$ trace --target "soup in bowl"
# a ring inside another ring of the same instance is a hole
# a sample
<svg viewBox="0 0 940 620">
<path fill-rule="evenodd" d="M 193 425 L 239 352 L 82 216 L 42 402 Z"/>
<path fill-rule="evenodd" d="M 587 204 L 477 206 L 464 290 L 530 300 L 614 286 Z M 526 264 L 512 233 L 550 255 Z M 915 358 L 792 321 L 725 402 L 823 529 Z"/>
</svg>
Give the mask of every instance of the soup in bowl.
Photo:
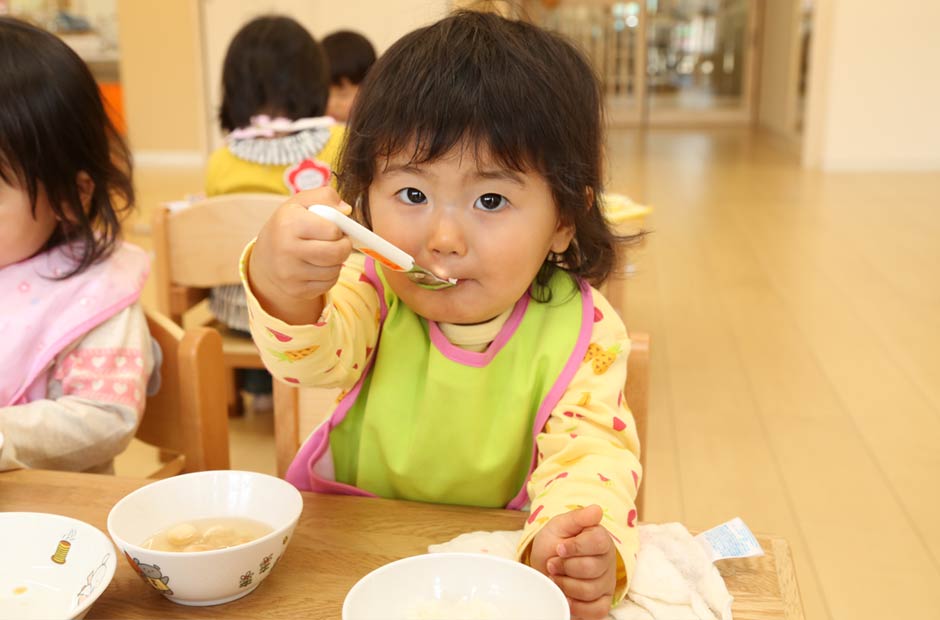
<svg viewBox="0 0 940 620">
<path fill-rule="evenodd" d="M 116 503 L 108 517 L 108 530 L 118 549 L 145 584 L 169 599 L 180 604 L 201 606 L 221 604 L 246 596 L 269 576 L 287 547 L 302 510 L 302 498 L 296 488 L 280 478 L 253 472 L 224 470 L 193 473 L 164 479 L 137 489 Z"/>
</svg>

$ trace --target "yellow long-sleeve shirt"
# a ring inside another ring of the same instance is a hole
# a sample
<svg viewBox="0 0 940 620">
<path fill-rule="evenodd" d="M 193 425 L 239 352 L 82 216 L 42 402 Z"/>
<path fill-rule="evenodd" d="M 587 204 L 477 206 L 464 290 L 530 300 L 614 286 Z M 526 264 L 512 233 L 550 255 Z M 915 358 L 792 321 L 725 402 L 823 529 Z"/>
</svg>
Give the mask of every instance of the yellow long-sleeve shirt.
<svg viewBox="0 0 940 620">
<path fill-rule="evenodd" d="M 533 538 L 552 517 L 592 503 L 601 505 L 604 515 L 602 524 L 612 536 L 618 552 L 620 573 L 614 603 L 618 603 L 626 592 L 628 575 L 632 575 L 638 543 L 635 498 L 642 474 L 635 423 L 623 397 L 629 339 L 620 317 L 598 291 L 592 289 L 595 311 L 591 342 L 587 355 L 536 440 L 538 463 L 527 484 L 531 510 L 517 554 L 525 561 Z M 292 326 L 266 313 L 247 285 L 247 264 L 253 244 L 249 244 L 242 257 L 241 271 L 248 298 L 252 333 L 267 368 L 279 379 L 305 386 L 350 388 L 357 382 L 380 335 L 378 293 L 364 277 L 364 258 L 355 252 L 344 266 L 339 281 L 327 295 L 324 311 L 307 325 Z M 473 350 L 483 350 L 504 324 L 508 312 L 481 326 L 441 325 L 442 331 L 452 344 Z"/>
<path fill-rule="evenodd" d="M 213 152 L 209 159 L 206 171 L 206 195 L 210 196 L 246 192 L 271 193 L 289 195 L 301 190 L 328 184 L 336 163 L 345 132 L 345 125 L 335 125 L 329 128 L 330 136 L 320 151 L 311 157 L 306 158 L 300 157 L 288 164 L 265 164 L 240 158 L 227 146 L 222 147 Z M 317 167 L 317 162 L 323 164 Z"/>
</svg>

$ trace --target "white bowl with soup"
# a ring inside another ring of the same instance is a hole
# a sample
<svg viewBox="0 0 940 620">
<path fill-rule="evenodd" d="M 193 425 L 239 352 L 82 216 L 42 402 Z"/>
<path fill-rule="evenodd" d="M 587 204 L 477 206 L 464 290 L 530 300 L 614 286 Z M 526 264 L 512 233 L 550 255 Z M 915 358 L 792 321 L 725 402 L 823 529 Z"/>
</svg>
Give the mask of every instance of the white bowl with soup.
<svg viewBox="0 0 940 620">
<path fill-rule="evenodd" d="M 342 620 L 521 620 L 525 619 L 554 620 L 570 620 L 570 611 L 565 595 L 553 581 L 534 569 L 518 562 L 485 554 L 463 553 L 434 553 L 410 557 L 389 563 L 371 572 L 358 581 L 347 594 L 342 610 Z"/>
<path fill-rule="evenodd" d="M 115 504 L 108 517 L 108 530 L 118 550 L 147 585 L 176 603 L 198 606 L 222 604 L 246 596 L 270 575 L 287 546 L 302 511 L 302 498 L 296 488 L 280 478 L 253 472 L 224 470 L 192 473 L 157 481 L 132 492 Z"/>
</svg>

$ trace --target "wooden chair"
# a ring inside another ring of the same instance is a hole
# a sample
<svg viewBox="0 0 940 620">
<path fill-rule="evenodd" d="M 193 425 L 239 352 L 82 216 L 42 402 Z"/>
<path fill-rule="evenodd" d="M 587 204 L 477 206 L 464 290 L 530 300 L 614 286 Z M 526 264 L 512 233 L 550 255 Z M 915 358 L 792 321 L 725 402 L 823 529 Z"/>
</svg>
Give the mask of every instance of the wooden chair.
<svg viewBox="0 0 940 620">
<path fill-rule="evenodd" d="M 640 462 L 645 472 L 647 447 L 646 443 L 649 395 L 649 380 L 650 338 L 648 334 L 634 331 L 630 335 L 631 345 L 628 360 L 627 377 L 624 390 L 625 398 L 634 418 L 641 447 Z M 646 485 L 641 483 L 636 499 L 637 514 L 640 518 L 643 514 L 643 507 Z"/>
<path fill-rule="evenodd" d="M 291 462 L 298 451 L 303 440 L 333 411 L 340 389 L 312 388 L 302 388 L 275 380 L 273 385 L 274 407 L 274 432 L 277 472 L 280 477 L 284 477 Z"/>
<path fill-rule="evenodd" d="M 183 317 L 208 296 L 212 287 L 240 282 L 238 267 L 243 248 L 258 232 L 264 223 L 286 197 L 274 194 L 232 194 L 196 201 L 182 208 L 173 208 L 163 205 L 156 209 L 153 221 L 153 238 L 156 257 L 154 273 L 157 284 L 158 308 L 180 326 L 191 323 Z M 216 321 L 213 325 L 222 335 L 228 389 L 227 398 L 230 408 L 239 409 L 240 401 L 234 370 L 240 368 L 264 368 L 257 350 L 250 338 L 233 332 Z M 211 316 L 207 310 L 202 313 L 211 321 Z"/>
<path fill-rule="evenodd" d="M 135 438 L 160 449 L 163 465 L 147 477 L 161 478 L 187 472 L 229 468 L 228 417 L 225 405 L 225 369 L 222 358 L 222 342 L 218 333 L 211 328 L 200 327 L 184 330 L 164 315 L 147 309 L 146 316 L 151 335 L 157 342 L 162 350 L 161 381 L 159 392 L 147 399 L 145 412 Z"/>
<path fill-rule="evenodd" d="M 339 390 L 302 388 L 274 381 L 274 427 L 277 471 L 279 476 L 284 476 L 302 441 L 332 410 Z M 645 468 L 646 460 L 645 440 L 647 426 L 649 383 L 649 355 L 650 339 L 647 333 L 634 332 L 630 334 L 631 346 L 624 392 L 626 400 L 634 417 L 641 446 L 640 462 Z M 645 486 L 641 485 L 636 501 L 638 516 L 642 514 L 643 499 Z"/>
</svg>

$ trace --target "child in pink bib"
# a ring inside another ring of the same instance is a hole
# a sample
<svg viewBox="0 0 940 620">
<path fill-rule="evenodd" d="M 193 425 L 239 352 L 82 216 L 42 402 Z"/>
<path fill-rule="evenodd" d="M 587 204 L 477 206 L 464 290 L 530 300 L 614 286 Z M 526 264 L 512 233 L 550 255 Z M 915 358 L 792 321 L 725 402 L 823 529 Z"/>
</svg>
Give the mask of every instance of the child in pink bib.
<svg viewBox="0 0 940 620">
<path fill-rule="evenodd" d="M 149 259 L 141 249 L 119 241 L 121 217 L 133 206 L 129 151 L 107 117 L 96 83 L 83 61 L 59 39 L 45 31 L 12 18 L 0 17 L 0 152 L 0 330 L 0 469 L 23 467 L 106 472 L 134 434 L 144 407 L 146 384 L 154 365 L 146 323 L 138 298 L 149 271 Z"/>
</svg>

